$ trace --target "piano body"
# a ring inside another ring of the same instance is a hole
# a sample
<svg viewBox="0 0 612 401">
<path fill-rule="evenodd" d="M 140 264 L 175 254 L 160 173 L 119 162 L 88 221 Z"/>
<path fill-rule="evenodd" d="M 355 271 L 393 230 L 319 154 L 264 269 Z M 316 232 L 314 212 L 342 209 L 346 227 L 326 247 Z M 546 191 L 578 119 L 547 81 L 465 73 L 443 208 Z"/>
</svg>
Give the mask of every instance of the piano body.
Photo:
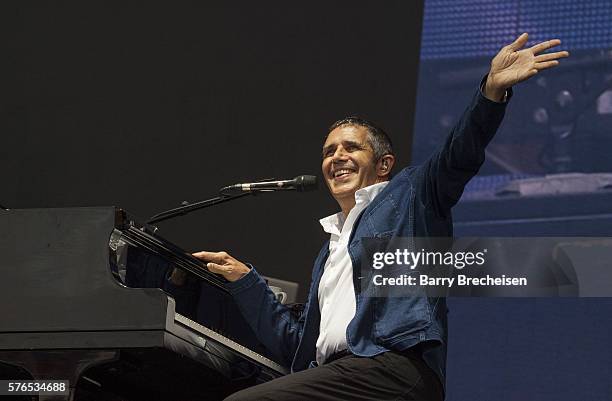
<svg viewBox="0 0 612 401">
<path fill-rule="evenodd" d="M 199 277 L 214 287 L 223 288 L 222 279 L 199 268 L 198 261 L 174 245 L 140 227 L 124 212 L 113 207 L 94 208 L 0 210 L 0 269 L 2 276 L 0 283 L 0 379 L 69 380 L 70 395 L 39 395 L 39 400 L 220 400 L 234 391 L 287 374 L 284 367 L 219 333 L 177 313 L 174 299 L 159 288 L 128 288 L 113 276 L 109 261 L 120 243 L 159 256 Z"/>
</svg>

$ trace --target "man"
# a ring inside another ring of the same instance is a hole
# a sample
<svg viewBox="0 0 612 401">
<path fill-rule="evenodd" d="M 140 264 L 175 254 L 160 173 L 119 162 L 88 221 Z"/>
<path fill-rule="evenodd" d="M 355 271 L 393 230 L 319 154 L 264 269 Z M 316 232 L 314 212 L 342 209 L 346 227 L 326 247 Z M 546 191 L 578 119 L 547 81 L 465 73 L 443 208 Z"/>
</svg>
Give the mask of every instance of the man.
<svg viewBox="0 0 612 401">
<path fill-rule="evenodd" d="M 446 351 L 446 305 L 444 299 L 413 296 L 376 298 L 362 296 L 359 276 L 361 239 L 377 237 L 452 237 L 451 208 L 459 199 L 467 182 L 477 173 L 484 160 L 484 150 L 502 121 L 512 86 L 558 64 L 558 59 L 569 56 L 567 52 L 541 53 L 560 44 L 560 40 L 551 40 L 523 50 L 529 35 L 523 34 L 503 49 L 492 60 L 490 71 L 468 108 L 441 149 L 421 166 L 406 168 L 390 179 L 395 160 L 389 139 L 384 132 L 365 120 L 350 117 L 333 124 L 323 147 L 322 172 L 330 192 L 339 204 L 341 212 L 321 220 L 324 230 L 331 235 L 315 262 L 308 299 L 301 317 L 294 316 L 289 309 L 279 303 L 255 270 L 223 252 L 200 252 L 193 254 L 207 263 L 208 270 L 223 275 L 229 282 L 228 287 L 241 311 L 262 342 L 277 359 L 292 368 L 293 374 L 238 392 L 227 399 L 235 400 L 443 400 Z"/>
</svg>

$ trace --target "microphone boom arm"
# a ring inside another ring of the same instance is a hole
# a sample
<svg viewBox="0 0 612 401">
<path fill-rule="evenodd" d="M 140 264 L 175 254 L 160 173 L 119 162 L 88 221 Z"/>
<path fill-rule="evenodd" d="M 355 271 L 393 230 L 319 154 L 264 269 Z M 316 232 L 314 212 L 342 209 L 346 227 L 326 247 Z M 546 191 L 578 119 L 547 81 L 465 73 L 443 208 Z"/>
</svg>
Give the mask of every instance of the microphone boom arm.
<svg viewBox="0 0 612 401">
<path fill-rule="evenodd" d="M 147 222 L 147 224 L 152 224 L 179 216 L 185 215 L 191 212 L 223 203 L 249 195 L 253 195 L 256 193 L 249 192 L 245 192 L 235 195 L 223 195 L 213 198 L 182 206 L 162 212 L 151 217 Z"/>
<path fill-rule="evenodd" d="M 279 190 L 296 190 L 299 192 L 316 189 L 316 176 L 303 175 L 297 177 L 292 180 L 272 181 L 274 178 L 267 178 L 254 183 L 244 184 L 238 184 L 221 188 L 217 197 L 182 206 L 162 212 L 151 217 L 146 223 L 150 225 L 178 216 L 184 215 L 194 211 L 230 201 L 248 195 L 254 195 L 261 192 L 267 192 Z M 242 191 L 236 194 L 228 193 L 236 190 Z"/>
</svg>

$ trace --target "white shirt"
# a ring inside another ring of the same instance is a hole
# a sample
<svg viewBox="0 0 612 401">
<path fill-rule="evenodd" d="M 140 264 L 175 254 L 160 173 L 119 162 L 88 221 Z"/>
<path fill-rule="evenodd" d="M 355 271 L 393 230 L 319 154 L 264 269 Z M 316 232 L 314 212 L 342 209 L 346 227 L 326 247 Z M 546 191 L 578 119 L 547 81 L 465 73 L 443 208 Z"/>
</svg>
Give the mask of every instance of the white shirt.
<svg viewBox="0 0 612 401">
<path fill-rule="evenodd" d="M 324 271 L 318 289 L 318 297 L 321 317 L 320 322 L 320 331 L 316 346 L 316 360 L 320 366 L 329 356 L 341 351 L 347 349 L 346 333 L 348 325 L 355 315 L 356 309 L 356 300 L 353 279 L 353 268 L 348 249 L 349 240 L 355 221 L 359 215 L 389 182 L 382 182 L 357 190 L 355 194 L 355 205 L 346 217 L 340 212 L 322 219 L 320 221 L 324 231 L 330 234 L 329 255 L 324 267 Z"/>
</svg>

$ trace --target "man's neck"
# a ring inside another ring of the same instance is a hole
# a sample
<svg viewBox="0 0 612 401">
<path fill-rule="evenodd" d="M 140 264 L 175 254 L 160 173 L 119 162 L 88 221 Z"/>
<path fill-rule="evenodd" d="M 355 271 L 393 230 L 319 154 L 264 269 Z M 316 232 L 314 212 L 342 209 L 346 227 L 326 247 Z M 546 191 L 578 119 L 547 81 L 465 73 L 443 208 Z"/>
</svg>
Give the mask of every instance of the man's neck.
<svg viewBox="0 0 612 401">
<path fill-rule="evenodd" d="M 353 193 L 352 202 L 348 201 L 341 203 L 340 204 L 341 209 L 344 216 L 346 218 L 350 212 L 355 206 L 356 205 L 355 198 L 354 194 Z"/>
</svg>

